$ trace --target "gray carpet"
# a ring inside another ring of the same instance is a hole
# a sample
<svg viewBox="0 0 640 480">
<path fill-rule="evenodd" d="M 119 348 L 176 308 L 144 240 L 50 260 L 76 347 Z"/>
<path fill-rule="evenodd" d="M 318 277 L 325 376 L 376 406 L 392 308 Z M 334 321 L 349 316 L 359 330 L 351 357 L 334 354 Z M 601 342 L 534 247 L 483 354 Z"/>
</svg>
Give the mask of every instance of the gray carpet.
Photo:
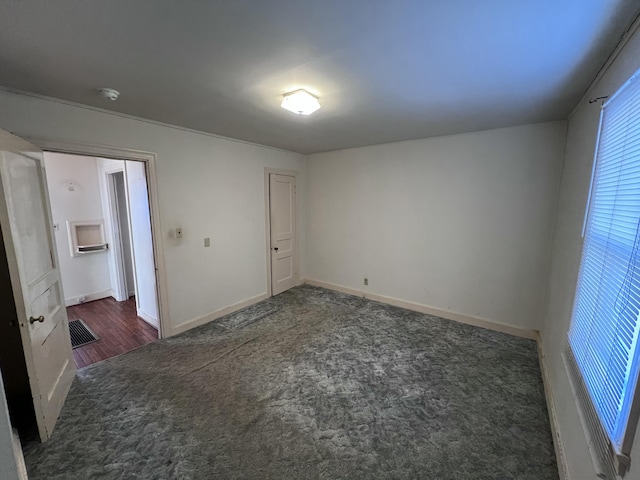
<svg viewBox="0 0 640 480">
<path fill-rule="evenodd" d="M 302 286 L 182 335 L 157 342 L 79 371 L 53 437 L 47 444 L 29 443 L 24 448 L 30 479 L 351 479 L 558 479 L 535 342 L 316 288 Z"/>
</svg>

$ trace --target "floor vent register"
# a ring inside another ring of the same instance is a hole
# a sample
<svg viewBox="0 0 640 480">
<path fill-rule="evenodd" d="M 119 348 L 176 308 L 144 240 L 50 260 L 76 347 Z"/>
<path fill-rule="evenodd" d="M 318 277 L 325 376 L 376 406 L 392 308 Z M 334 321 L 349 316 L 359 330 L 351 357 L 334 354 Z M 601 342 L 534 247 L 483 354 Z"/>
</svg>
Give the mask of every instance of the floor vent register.
<svg viewBox="0 0 640 480">
<path fill-rule="evenodd" d="M 98 338 L 81 319 L 77 319 L 69 322 L 69 325 L 72 347 L 74 349 L 79 347 L 99 340 L 99 336 Z"/>
</svg>

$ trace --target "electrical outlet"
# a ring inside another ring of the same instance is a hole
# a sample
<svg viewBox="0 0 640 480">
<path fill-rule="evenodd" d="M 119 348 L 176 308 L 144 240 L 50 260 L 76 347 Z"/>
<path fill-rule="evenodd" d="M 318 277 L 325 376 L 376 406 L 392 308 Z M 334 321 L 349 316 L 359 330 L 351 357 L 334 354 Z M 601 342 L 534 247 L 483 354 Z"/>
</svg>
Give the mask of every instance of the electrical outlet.
<svg viewBox="0 0 640 480">
<path fill-rule="evenodd" d="M 210 247 L 210 239 L 209 237 L 205 237 L 204 240 L 204 247 Z"/>
<path fill-rule="evenodd" d="M 369 283 L 368 278 L 364 278 L 364 285 L 367 286 L 368 286 Z"/>
<path fill-rule="evenodd" d="M 183 238 L 183 235 L 182 228 L 176 228 L 175 231 L 175 236 L 178 240 L 179 239 Z"/>
</svg>

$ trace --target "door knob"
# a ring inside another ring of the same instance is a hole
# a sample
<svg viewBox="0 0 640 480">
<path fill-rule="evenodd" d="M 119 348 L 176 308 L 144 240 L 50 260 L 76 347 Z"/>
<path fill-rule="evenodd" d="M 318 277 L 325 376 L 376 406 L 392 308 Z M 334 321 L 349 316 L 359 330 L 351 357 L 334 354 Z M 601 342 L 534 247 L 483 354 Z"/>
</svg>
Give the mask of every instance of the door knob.
<svg viewBox="0 0 640 480">
<path fill-rule="evenodd" d="M 34 318 L 33 316 L 29 318 L 29 323 L 32 324 L 36 322 L 40 322 L 40 323 L 44 322 L 45 318 L 45 317 L 41 315 L 40 317 Z"/>
<path fill-rule="evenodd" d="M 274 249 L 277 253 L 278 250 L 278 247 L 274 247 Z"/>
</svg>

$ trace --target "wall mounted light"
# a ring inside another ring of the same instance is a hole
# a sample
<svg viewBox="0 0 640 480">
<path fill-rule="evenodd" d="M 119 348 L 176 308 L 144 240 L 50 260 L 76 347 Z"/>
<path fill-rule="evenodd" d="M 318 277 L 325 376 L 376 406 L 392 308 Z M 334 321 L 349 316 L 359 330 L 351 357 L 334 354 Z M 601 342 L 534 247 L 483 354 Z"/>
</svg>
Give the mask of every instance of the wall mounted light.
<svg viewBox="0 0 640 480">
<path fill-rule="evenodd" d="M 303 89 L 301 89 L 284 94 L 281 106 L 285 109 L 300 115 L 309 115 L 321 108 L 318 97 L 315 96 Z"/>
</svg>

